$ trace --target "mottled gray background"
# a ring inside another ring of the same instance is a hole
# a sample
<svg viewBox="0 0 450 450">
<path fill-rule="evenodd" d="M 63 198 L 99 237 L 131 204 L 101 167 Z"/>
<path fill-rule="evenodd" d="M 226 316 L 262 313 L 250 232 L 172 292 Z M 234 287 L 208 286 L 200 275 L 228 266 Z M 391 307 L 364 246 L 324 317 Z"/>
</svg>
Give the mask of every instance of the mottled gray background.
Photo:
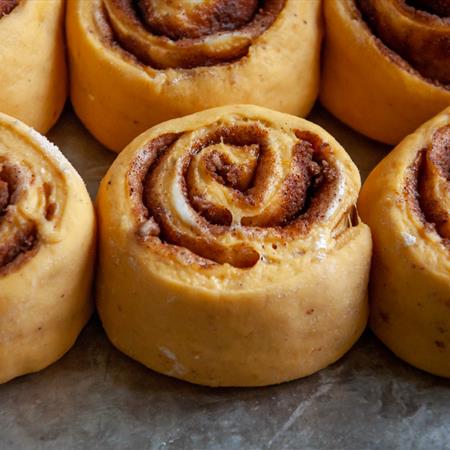
<svg viewBox="0 0 450 450">
<path fill-rule="evenodd" d="M 212 389 L 195 386 L 160 375 L 145 368 L 114 349 L 105 336 L 98 319 L 94 317 L 81 335 L 73 349 L 57 363 L 40 373 L 22 377 L 0 387 L 0 449 L 184 449 L 300 449 L 304 450 L 349 449 L 450 449 L 450 381 L 428 375 L 405 364 L 396 358 L 368 331 L 348 354 L 334 365 L 308 378 L 274 387 L 249 389 Z M 90 192 L 94 197 L 99 180 L 115 157 L 93 140 L 68 108 L 50 136 L 61 148 L 86 180 Z M 329 130 L 347 149 L 360 169 L 363 178 L 388 148 L 359 137 L 317 107 L 311 118 Z"/>
</svg>

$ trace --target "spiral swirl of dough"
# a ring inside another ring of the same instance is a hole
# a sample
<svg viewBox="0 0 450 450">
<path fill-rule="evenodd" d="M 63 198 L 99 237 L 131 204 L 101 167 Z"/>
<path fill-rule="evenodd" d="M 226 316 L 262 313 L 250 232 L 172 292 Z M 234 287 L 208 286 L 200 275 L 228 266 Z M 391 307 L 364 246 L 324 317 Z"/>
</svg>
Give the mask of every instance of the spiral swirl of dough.
<svg viewBox="0 0 450 450">
<path fill-rule="evenodd" d="M 31 255 L 41 243 L 45 244 L 59 241 L 59 223 L 61 216 L 64 212 L 66 201 L 64 171 L 69 169 L 59 157 L 61 165 L 57 165 L 53 159 L 46 157 L 34 146 L 30 145 L 28 136 L 18 134 L 15 138 L 20 146 L 26 148 L 25 154 L 17 154 L 0 150 L 0 274 L 17 268 L 22 260 Z M 43 143 L 42 138 L 36 133 L 34 137 Z M 5 136 L 0 134 L 0 148 Z"/>
<path fill-rule="evenodd" d="M 359 173 L 347 153 L 325 130 L 303 119 L 252 105 L 231 105 L 201 112 L 157 125 L 133 140 L 118 157 L 102 181 L 98 196 L 100 247 L 97 304 L 102 323 L 112 342 L 120 349 L 154 370 L 192 382 L 214 386 L 253 386 L 277 383 L 309 374 L 329 364 L 348 350 L 364 329 L 367 319 L 367 289 L 371 252 L 370 230 L 359 219 L 355 206 L 360 186 Z"/>
<path fill-rule="evenodd" d="M 415 366 L 441 376 L 450 377 L 450 216 L 450 109 L 449 107 L 408 136 L 388 155 L 383 159 L 368 177 L 362 189 L 359 201 L 359 208 L 362 218 L 371 227 L 374 243 L 370 288 L 371 326 L 379 338 L 396 354 Z"/>
<path fill-rule="evenodd" d="M 291 255 L 306 253 L 314 227 L 323 227 L 322 242 L 325 249 L 351 223 L 355 198 L 349 200 L 345 169 L 333 153 L 330 145 L 312 132 L 280 127 L 268 120 L 252 120 L 235 114 L 202 127 L 178 133 L 169 133 L 151 140 L 140 152 L 129 171 L 129 183 L 137 209 L 140 210 L 138 235 L 148 243 L 158 241 L 185 249 L 207 261 L 222 264 L 226 263 L 239 268 L 252 267 L 261 260 L 279 262 Z"/>
<path fill-rule="evenodd" d="M 429 228 L 437 232 L 446 246 L 450 249 L 450 126 L 447 125 L 435 131 L 428 146 L 423 149 L 419 152 L 413 165 L 411 166 L 406 189 L 410 200 L 411 205 L 418 215 Z"/>
<path fill-rule="evenodd" d="M 433 1 L 429 2 L 419 1 L 393 0 L 355 0 L 364 18 L 374 32 L 388 48 L 397 53 L 424 77 L 446 86 L 450 85 L 450 22 L 448 2 Z"/>
<path fill-rule="evenodd" d="M 58 359 L 70 348 L 92 312 L 90 293 L 95 255 L 95 217 L 92 203 L 82 179 L 59 150 L 44 137 L 18 120 L 0 112 L 0 384 L 17 376 L 41 370 Z"/>
<path fill-rule="evenodd" d="M 110 35 L 125 49 L 143 63 L 158 69 L 169 68 L 185 68 L 212 65 L 238 59 L 246 54 L 253 40 L 270 27 L 283 7 L 285 0 L 267 0 L 260 2 L 253 0 L 235 0 L 231 1 L 219 0 L 179 0 L 168 2 L 157 0 L 142 0 L 135 2 L 128 0 L 103 0 L 105 15 L 102 20 L 106 19 L 109 26 L 101 25 L 105 29 L 110 27 Z"/>
</svg>

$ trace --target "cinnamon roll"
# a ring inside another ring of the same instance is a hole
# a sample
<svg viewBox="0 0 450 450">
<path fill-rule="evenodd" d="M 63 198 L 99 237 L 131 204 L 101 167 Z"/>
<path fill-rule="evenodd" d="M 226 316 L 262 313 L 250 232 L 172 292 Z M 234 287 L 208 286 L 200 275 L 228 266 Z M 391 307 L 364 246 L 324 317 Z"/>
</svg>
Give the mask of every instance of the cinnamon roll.
<svg viewBox="0 0 450 450">
<path fill-rule="evenodd" d="M 253 103 L 302 116 L 308 113 L 317 95 L 319 80 L 319 63 L 321 36 L 320 0 L 201 0 L 197 1 L 179 0 L 168 2 L 157 0 L 69 0 L 68 5 L 67 29 L 71 70 L 71 96 L 76 112 L 86 126 L 105 146 L 118 152 L 136 136 L 157 123 L 211 107 L 234 103 Z"/>
<path fill-rule="evenodd" d="M 371 326 L 380 339 L 397 355 L 411 364 L 434 374 L 450 377 L 450 107 L 423 125 L 413 134 L 404 139 L 372 172 L 363 187 L 359 204 L 361 215 L 371 228 L 374 241 L 374 259 L 370 286 L 371 306 Z"/>
<path fill-rule="evenodd" d="M 334 115 L 354 129 L 374 139 L 391 144 L 396 144 L 404 137 L 450 104 L 450 13 L 449 2 L 437 0 L 324 0 L 327 35 L 325 44 L 321 91 L 321 101 Z"/>
<path fill-rule="evenodd" d="M 359 220 L 355 207 L 360 185 L 359 172 L 342 147 L 323 129 L 300 118 L 254 106 L 229 106 L 209 110 L 158 125 L 136 138 L 119 156 L 101 183 L 98 199 L 100 242 L 97 303 L 100 316 L 109 338 L 122 351 L 156 371 L 195 383 L 213 386 L 254 386 L 278 383 L 311 374 L 337 360 L 353 345 L 365 327 L 367 316 L 367 288 L 371 251 L 371 239 L 368 227 Z"/>
<path fill-rule="evenodd" d="M 67 95 L 67 80 L 63 31 L 64 13 L 64 0 L 41 1 L 25 0 L 0 0 L 0 111 L 18 118 L 42 133 L 46 133 L 57 120 L 64 105 Z"/>
<path fill-rule="evenodd" d="M 61 357 L 72 345 L 91 313 L 90 291 L 94 251 L 94 214 L 93 207 L 82 180 L 58 149 L 35 131 L 17 120 L 0 113 L 0 384 L 15 377 L 42 369 Z"/>
</svg>

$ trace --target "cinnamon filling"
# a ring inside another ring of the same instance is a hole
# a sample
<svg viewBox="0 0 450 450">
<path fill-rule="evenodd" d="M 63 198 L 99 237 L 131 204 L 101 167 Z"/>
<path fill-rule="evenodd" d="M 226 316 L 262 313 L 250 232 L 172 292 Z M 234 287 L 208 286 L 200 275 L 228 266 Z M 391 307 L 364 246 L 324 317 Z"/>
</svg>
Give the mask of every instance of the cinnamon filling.
<svg viewBox="0 0 450 450">
<path fill-rule="evenodd" d="M 18 262 L 24 258 L 26 254 L 33 250 L 37 242 L 37 229 L 30 224 L 30 226 L 22 230 L 20 230 L 6 242 L 0 244 L 0 275 L 8 271 L 14 263 Z"/>
<path fill-rule="evenodd" d="M 407 184 L 407 192 L 412 202 L 413 207 L 416 212 L 427 225 L 435 230 L 441 237 L 445 246 L 450 249 L 450 126 L 446 126 L 435 132 L 428 148 L 422 150 L 418 155 L 410 171 Z"/>
<path fill-rule="evenodd" d="M 128 183 L 138 220 L 136 233 L 140 239 L 148 243 L 155 239 L 160 243 L 187 249 L 199 257 L 221 264 L 227 263 L 240 268 L 253 267 L 261 257 L 250 243 L 259 237 L 270 235 L 284 240 L 295 239 L 307 233 L 314 224 L 324 220 L 337 191 L 338 172 L 328 153 L 329 147 L 313 134 L 299 131 L 293 133 L 294 147 L 288 173 L 282 179 L 277 189 L 273 191 L 274 173 L 277 169 L 276 152 L 271 151 L 268 130 L 254 123 L 245 123 L 238 126 L 219 125 L 215 130 L 207 132 L 180 156 L 172 155 L 183 135 L 166 134 L 150 142 L 135 161 L 128 174 Z M 242 243 L 225 245 L 221 239 L 227 235 L 242 238 Z M 181 197 L 175 199 L 176 207 L 170 202 L 174 182 Z M 180 173 L 175 178 L 167 173 L 174 168 L 174 163 L 180 164 Z"/>
<path fill-rule="evenodd" d="M 7 235 L 6 240 L 0 241 L 0 275 L 10 270 L 12 266 L 25 258 L 28 253 L 34 249 L 38 241 L 37 231 L 35 225 L 30 221 L 18 228 L 11 234 Z M 14 222 L 14 206 L 21 194 L 22 187 L 24 176 L 20 168 L 16 166 L 0 161 L 0 228 Z"/>
<path fill-rule="evenodd" d="M 246 55 L 253 40 L 266 31 L 276 19 L 283 7 L 286 0 L 198 0 L 194 2 L 190 0 L 103 0 L 104 10 L 103 20 L 97 21 L 100 29 L 108 40 L 116 43 L 143 63 L 157 69 L 174 68 L 191 68 L 199 66 L 206 66 L 233 61 Z"/>
<path fill-rule="evenodd" d="M 381 40 L 383 44 L 402 58 L 424 77 L 432 81 L 446 86 L 450 86 L 450 20 L 449 16 L 450 4 L 447 0 L 417 0 L 413 1 L 399 0 L 354 0 L 360 11 L 363 19 L 368 25 L 373 33 Z"/>
<path fill-rule="evenodd" d="M 9 14 L 18 4 L 20 0 L 0 0 L 0 19 L 4 16 Z"/>
<path fill-rule="evenodd" d="M 22 174 L 21 169 L 13 165 L 9 165 L 1 160 L 0 161 L 0 217 L 3 217 L 6 213 L 9 205 L 13 204 L 16 202 L 19 191 L 20 185 L 22 181 Z"/>
<path fill-rule="evenodd" d="M 10 194 L 9 193 L 9 188 L 8 184 L 0 179 L 0 216 L 4 214 L 7 206 L 8 207 Z"/>
</svg>

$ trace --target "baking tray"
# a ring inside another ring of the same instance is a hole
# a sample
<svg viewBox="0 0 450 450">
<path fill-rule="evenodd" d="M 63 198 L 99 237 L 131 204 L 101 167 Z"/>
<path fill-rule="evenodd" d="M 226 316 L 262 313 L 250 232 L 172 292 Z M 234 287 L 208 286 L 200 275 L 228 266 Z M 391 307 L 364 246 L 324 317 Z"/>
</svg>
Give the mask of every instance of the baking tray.
<svg viewBox="0 0 450 450">
<path fill-rule="evenodd" d="M 196 386 L 155 373 L 117 351 L 108 341 L 98 319 L 95 315 L 82 333 L 73 349 L 55 364 L 40 373 L 24 376 L 0 386 L 0 449 L 157 449 L 161 450 L 188 449 L 315 449 L 319 450 L 338 449 L 450 449 L 450 381 L 429 375 L 405 364 L 388 351 L 368 330 L 354 347 L 338 362 L 316 374 L 300 380 L 266 388 L 208 388 Z M 84 178 L 91 196 L 95 197 L 99 181 L 115 157 L 91 137 L 68 106 L 49 136 L 61 149 Z M 359 168 L 363 179 L 389 149 L 354 133 L 317 106 L 309 117 L 334 135 L 347 150 Z"/>
</svg>

